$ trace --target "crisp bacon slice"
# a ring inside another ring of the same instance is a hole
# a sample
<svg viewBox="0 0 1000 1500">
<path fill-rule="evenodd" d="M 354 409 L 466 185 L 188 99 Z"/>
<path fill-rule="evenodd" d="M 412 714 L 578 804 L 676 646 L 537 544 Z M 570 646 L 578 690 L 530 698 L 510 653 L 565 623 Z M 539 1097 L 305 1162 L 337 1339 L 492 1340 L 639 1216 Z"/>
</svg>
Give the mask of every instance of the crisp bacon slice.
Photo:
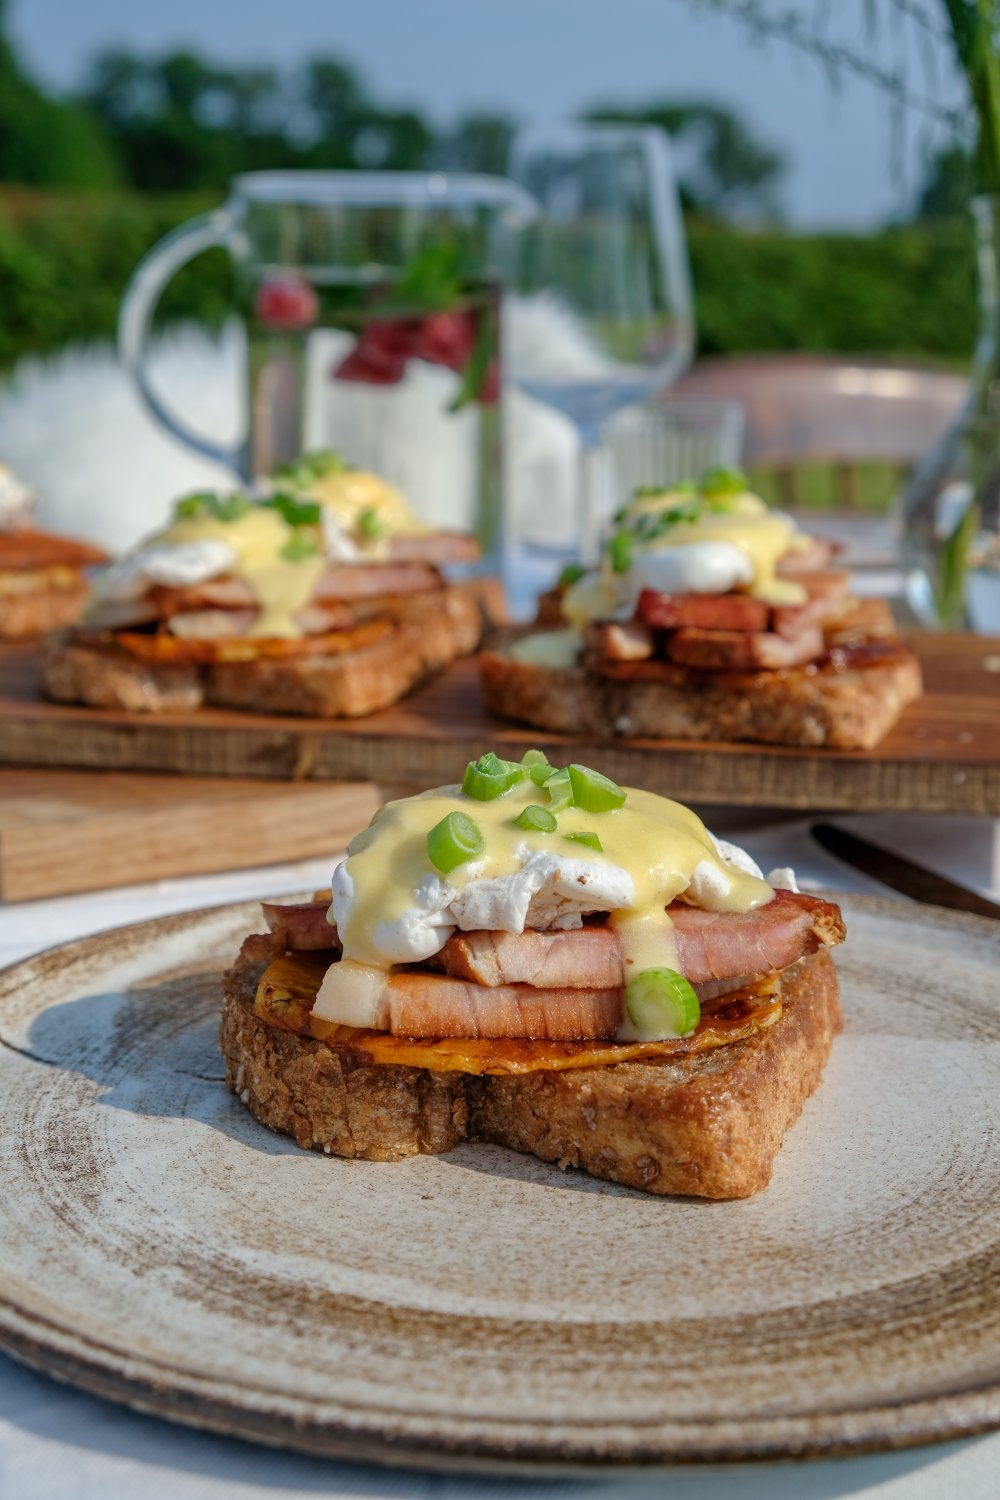
<svg viewBox="0 0 1000 1500">
<path fill-rule="evenodd" d="M 29 528 L 0 533 L 0 570 L 18 571 L 26 569 L 42 569 L 60 566 L 80 568 L 103 563 L 108 560 L 107 553 L 97 547 L 72 539 Z"/>
<path fill-rule="evenodd" d="M 259 983 L 254 1009 L 258 1017 L 273 1028 L 313 1037 L 330 1045 L 348 1046 L 374 1064 L 391 1064 L 482 1075 L 500 1075 L 612 1065 L 634 1059 L 662 1059 L 697 1054 L 753 1036 L 779 1019 L 782 1008 L 774 983 L 748 987 L 711 1016 L 702 1018 L 694 1033 L 684 1038 L 659 1042 L 616 1043 L 598 1040 L 557 1042 L 519 1038 L 475 1039 L 415 1039 L 327 1022 L 312 1014 L 312 1007 L 327 967 L 326 957 L 315 954 L 291 954 L 272 960 Z"/>
<path fill-rule="evenodd" d="M 649 627 L 672 629 L 688 627 L 718 630 L 763 632 L 768 628 L 769 606 L 763 601 L 737 593 L 709 595 L 671 595 L 644 588 L 640 595 L 637 606 L 637 617 Z"/>
</svg>

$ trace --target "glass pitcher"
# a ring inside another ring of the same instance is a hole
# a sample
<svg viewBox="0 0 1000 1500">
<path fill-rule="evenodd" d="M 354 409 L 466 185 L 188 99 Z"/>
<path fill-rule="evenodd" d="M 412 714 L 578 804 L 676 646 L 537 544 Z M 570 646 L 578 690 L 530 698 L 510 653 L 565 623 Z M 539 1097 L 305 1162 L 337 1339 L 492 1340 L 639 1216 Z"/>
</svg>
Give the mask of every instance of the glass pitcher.
<svg viewBox="0 0 1000 1500">
<path fill-rule="evenodd" d="M 149 411 L 171 434 L 201 453 L 232 467 L 245 483 L 264 477 L 310 448 L 336 448 L 351 465 L 375 471 L 399 487 L 424 522 L 474 531 L 487 562 L 495 563 L 500 540 L 500 283 L 510 238 L 532 215 L 532 199 L 511 183 L 489 177 L 410 173 L 264 172 L 238 176 L 224 206 L 189 221 L 161 240 L 137 267 L 123 299 L 119 322 L 119 350 Z M 153 312 L 165 283 L 187 260 L 216 245 L 227 249 L 233 261 L 239 312 L 247 330 L 245 439 L 229 450 L 192 431 L 166 407 L 146 377 L 145 352 Z"/>
</svg>

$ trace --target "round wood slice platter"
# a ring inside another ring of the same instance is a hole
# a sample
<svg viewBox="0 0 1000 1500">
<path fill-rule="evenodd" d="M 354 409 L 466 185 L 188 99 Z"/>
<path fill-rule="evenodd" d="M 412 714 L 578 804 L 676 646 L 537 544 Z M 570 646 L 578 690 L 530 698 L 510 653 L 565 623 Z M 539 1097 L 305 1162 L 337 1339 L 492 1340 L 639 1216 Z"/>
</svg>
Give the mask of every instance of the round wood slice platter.
<svg viewBox="0 0 1000 1500">
<path fill-rule="evenodd" d="M 432 1466 L 560 1472 L 839 1453 L 921 1443 L 1000 1426 L 1000 997 L 1000 924 L 895 902 L 845 898 L 849 943 L 838 953 L 847 1022 L 819 1091 L 787 1138 L 767 1192 L 732 1204 L 658 1199 L 483 1145 L 398 1164 L 351 1163 L 305 1153 L 259 1126 L 224 1087 L 215 1038 L 219 974 L 259 918 L 253 904 L 159 920 L 80 941 L 19 964 L 0 977 L 0 1346 L 37 1368 L 128 1405 L 189 1424 L 317 1453 Z"/>
</svg>

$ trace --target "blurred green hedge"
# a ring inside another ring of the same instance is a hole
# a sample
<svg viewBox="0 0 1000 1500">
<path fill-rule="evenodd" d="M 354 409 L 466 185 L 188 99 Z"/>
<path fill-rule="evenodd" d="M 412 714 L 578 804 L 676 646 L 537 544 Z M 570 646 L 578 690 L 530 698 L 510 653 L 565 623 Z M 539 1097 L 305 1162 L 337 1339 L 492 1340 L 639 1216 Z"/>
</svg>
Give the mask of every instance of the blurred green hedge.
<svg viewBox="0 0 1000 1500">
<path fill-rule="evenodd" d="M 971 231 L 967 224 L 946 222 L 909 226 L 869 235 L 797 235 L 771 231 L 751 233 L 694 221 L 687 229 L 697 300 L 699 350 L 702 355 L 789 349 L 881 354 L 962 363 L 970 356 L 975 334 L 975 283 Z M 0 370 L 9 368 L 23 355 L 53 351 L 68 342 L 113 336 L 120 293 L 138 259 L 161 235 L 210 203 L 189 198 L 145 198 L 132 194 L 55 194 L 0 188 Z M 231 304 L 231 274 L 223 251 L 211 251 L 180 273 L 164 296 L 160 321 L 192 319 L 217 328 Z"/>
</svg>

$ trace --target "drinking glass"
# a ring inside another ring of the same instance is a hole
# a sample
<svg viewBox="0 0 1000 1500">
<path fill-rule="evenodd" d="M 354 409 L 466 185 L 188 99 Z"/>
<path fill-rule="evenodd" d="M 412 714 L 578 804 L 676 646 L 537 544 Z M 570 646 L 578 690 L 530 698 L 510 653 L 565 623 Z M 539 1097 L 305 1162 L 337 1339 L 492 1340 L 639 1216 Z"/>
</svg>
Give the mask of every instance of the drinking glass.
<svg viewBox="0 0 1000 1500">
<path fill-rule="evenodd" d="M 524 192 L 503 179 L 435 173 L 263 172 L 237 177 L 225 205 L 180 227 L 154 247 L 139 266 L 125 294 L 119 321 L 120 352 L 148 409 L 176 438 L 234 469 L 245 482 L 260 479 L 311 447 L 336 447 L 349 464 L 377 472 L 399 486 L 424 521 L 474 530 L 488 564 L 496 564 L 500 537 L 500 269 L 508 254 L 504 245 L 533 207 Z M 236 448 L 227 449 L 193 432 L 164 405 L 146 377 L 144 355 L 152 315 L 162 288 L 179 267 L 204 249 L 225 246 L 234 265 L 237 307 L 246 327 L 246 436 Z"/>
<path fill-rule="evenodd" d="M 629 407 L 620 410 L 603 425 L 602 437 L 611 459 L 613 492 L 612 501 L 615 507 L 627 501 L 639 485 L 655 485 L 664 489 L 692 480 L 713 467 L 740 468 L 745 426 L 745 410 L 739 402 L 701 398 Z"/>
<path fill-rule="evenodd" d="M 518 135 L 512 148 L 510 176 L 530 193 L 540 210 L 519 238 L 505 315 L 505 350 L 508 371 L 523 392 L 565 415 L 575 426 L 581 453 L 580 489 L 574 535 L 553 538 L 556 551 L 578 548 L 587 560 L 595 553 L 604 506 L 598 490 L 608 490 L 598 457 L 602 426 L 619 408 L 641 402 L 670 385 L 689 363 L 693 349 L 692 296 L 682 219 L 667 137 L 657 128 L 608 125 L 565 125 Z"/>
</svg>

